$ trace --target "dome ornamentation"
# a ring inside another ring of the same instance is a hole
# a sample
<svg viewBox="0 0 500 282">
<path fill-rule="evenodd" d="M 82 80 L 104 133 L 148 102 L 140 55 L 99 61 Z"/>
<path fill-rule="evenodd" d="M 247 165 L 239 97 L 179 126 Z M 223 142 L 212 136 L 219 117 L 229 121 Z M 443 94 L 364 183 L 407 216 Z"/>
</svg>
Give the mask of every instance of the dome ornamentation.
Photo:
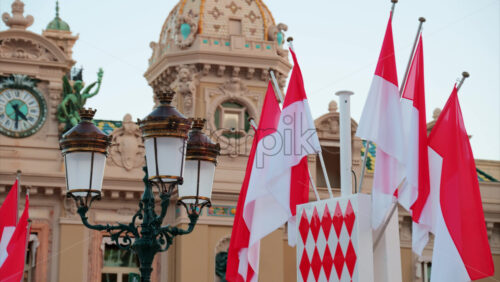
<svg viewBox="0 0 500 282">
<path fill-rule="evenodd" d="M 53 30 L 66 31 L 70 31 L 70 28 L 68 24 L 60 18 L 59 13 L 59 4 L 57 0 L 56 5 L 56 15 L 54 19 L 48 24 L 46 30 Z"/>
<path fill-rule="evenodd" d="M 178 17 L 176 21 L 175 32 L 176 44 L 179 48 L 184 49 L 190 47 L 194 41 L 197 34 L 198 28 L 197 19 L 193 16 L 189 14 L 183 15 Z"/>
</svg>

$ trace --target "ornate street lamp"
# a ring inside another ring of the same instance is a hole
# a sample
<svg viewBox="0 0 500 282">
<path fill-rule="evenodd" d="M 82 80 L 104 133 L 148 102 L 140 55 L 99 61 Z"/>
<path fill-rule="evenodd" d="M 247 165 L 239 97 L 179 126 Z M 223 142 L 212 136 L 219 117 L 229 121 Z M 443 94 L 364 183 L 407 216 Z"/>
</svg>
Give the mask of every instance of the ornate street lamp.
<svg viewBox="0 0 500 282">
<path fill-rule="evenodd" d="M 86 215 L 93 200 L 100 199 L 107 151 L 110 141 L 109 137 L 97 128 L 91 121 L 96 110 L 84 109 L 80 111 L 82 121 L 62 136 L 60 143 L 66 166 L 67 196 L 74 198 L 83 224 L 90 229 L 107 232 L 119 248 L 133 251 L 138 257 L 140 263 L 141 281 L 150 281 L 153 260 L 156 254 L 167 250 L 172 243 L 175 236 L 191 233 L 204 206 L 209 206 L 215 169 L 220 149 L 219 144 L 215 144 L 202 132 L 204 120 L 194 118 L 193 130 L 189 131 L 193 120 L 185 117 L 170 104 L 175 93 L 170 90 L 155 93 L 160 103 L 152 113 L 138 123 L 142 131 L 146 152 L 146 162 L 144 182 L 145 188 L 137 211 L 129 224 L 103 225 L 90 224 Z M 172 195 L 178 190 L 179 196 L 178 204 L 182 204 L 186 209 L 190 222 L 187 229 L 182 229 L 168 225 L 162 226 Z M 161 201 L 161 211 L 158 215 L 155 211 L 155 199 L 152 189 L 153 185 L 158 188 Z"/>
<path fill-rule="evenodd" d="M 187 144 L 187 148 L 185 174 L 185 179 L 183 183 L 179 188 L 179 198 L 178 202 L 183 205 L 191 212 L 196 212 L 197 209 L 206 206 L 210 206 L 210 201 L 215 169 L 217 162 L 217 157 L 220 152 L 220 145 L 212 142 L 202 131 L 206 120 L 198 118 L 193 120 L 192 130 L 189 134 L 189 138 Z"/>
</svg>

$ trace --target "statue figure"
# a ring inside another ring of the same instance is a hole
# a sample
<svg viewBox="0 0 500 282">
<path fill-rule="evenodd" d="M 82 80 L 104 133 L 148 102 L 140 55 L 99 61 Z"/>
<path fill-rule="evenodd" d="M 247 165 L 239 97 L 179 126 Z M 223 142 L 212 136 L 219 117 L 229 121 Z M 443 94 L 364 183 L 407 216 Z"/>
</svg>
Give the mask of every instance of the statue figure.
<svg viewBox="0 0 500 282">
<path fill-rule="evenodd" d="M 188 116 L 194 116 L 194 96 L 196 92 L 196 87 L 197 83 L 195 71 L 192 67 L 183 65 L 179 67 L 178 74 L 175 80 L 170 84 L 170 88 L 173 90 L 183 98 L 183 113 Z"/>
<path fill-rule="evenodd" d="M 64 132 L 76 125 L 81 121 L 78 112 L 85 104 L 87 99 L 97 95 L 100 89 L 103 74 L 103 70 L 100 68 L 97 74 L 98 78 L 97 81 L 84 88 L 84 83 L 80 80 L 75 81 L 72 87 L 66 75 L 63 78 L 63 86 L 62 101 L 58 106 L 56 116 L 60 123 L 64 124 L 63 131 Z M 96 83 L 97 87 L 94 92 L 90 92 Z"/>
<path fill-rule="evenodd" d="M 132 117 L 130 114 L 126 114 L 123 119 L 122 127 L 115 129 L 111 134 L 112 140 L 112 144 L 110 148 L 110 156 L 107 160 L 112 160 L 116 165 L 122 167 L 127 171 L 137 168 L 144 165 L 145 150 L 142 138 L 142 133 L 138 125 L 132 121 Z"/>
</svg>

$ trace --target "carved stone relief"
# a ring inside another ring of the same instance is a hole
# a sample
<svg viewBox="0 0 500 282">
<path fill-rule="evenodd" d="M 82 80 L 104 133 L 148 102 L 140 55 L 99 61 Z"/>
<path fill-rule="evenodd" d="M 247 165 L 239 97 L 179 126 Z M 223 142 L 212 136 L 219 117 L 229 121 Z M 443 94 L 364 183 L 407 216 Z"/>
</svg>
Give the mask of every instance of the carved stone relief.
<svg viewBox="0 0 500 282">
<path fill-rule="evenodd" d="M 31 40 L 18 38 L 8 38 L 0 41 L 0 57 L 4 58 L 8 58 L 30 60 L 44 61 L 49 62 L 57 61 L 57 58 L 46 48 L 35 42 Z"/>
<path fill-rule="evenodd" d="M 195 66 L 182 65 L 178 67 L 176 79 L 170 84 L 170 88 L 176 92 L 177 96 L 176 100 L 182 99 L 182 110 L 183 114 L 189 117 L 194 116 L 194 110 L 196 91 L 198 83 L 198 76 Z"/>
<path fill-rule="evenodd" d="M 128 171 L 144 165 L 144 159 L 145 151 L 141 132 L 138 125 L 132 121 L 132 118 L 130 114 L 126 114 L 123 119 L 122 127 L 116 129 L 111 133 L 112 143 L 110 150 L 110 160 L 116 165 L 123 168 Z"/>
</svg>

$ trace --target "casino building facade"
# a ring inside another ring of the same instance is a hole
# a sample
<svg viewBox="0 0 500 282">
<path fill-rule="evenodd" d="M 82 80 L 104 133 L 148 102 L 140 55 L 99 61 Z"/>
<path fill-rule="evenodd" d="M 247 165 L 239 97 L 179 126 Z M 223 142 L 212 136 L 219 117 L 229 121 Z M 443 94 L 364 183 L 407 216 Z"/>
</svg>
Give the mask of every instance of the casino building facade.
<svg viewBox="0 0 500 282">
<path fill-rule="evenodd" d="M 151 42 L 152 55 L 144 77 L 154 90 L 167 86 L 176 91 L 175 105 L 185 116 L 206 118 L 210 136 L 220 143 L 222 151 L 216 171 L 212 199 L 212 207 L 204 210 L 192 234 L 176 238 L 169 251 L 158 256 L 154 262 L 153 281 L 224 281 L 225 259 L 238 197 L 244 175 L 253 132 L 247 120 L 250 115 L 258 120 L 271 69 L 275 72 L 280 87 L 284 87 L 291 68 L 287 49 L 284 44 L 287 25 L 277 22 L 262 0 L 180 0 L 166 18 L 157 42 Z M 4 13 L 2 18 L 8 28 L 0 31 L 0 203 L 4 199 L 14 181 L 17 170 L 22 170 L 21 191 L 30 190 L 30 214 L 32 226 L 24 281 L 126 281 L 140 271 L 134 256 L 117 248 L 105 233 L 87 229 L 82 224 L 73 201 L 66 198 L 64 165 L 59 146 L 59 139 L 64 127 L 57 117 L 57 109 L 63 98 L 63 76 L 70 74 L 75 62 L 72 56 L 72 47 L 78 40 L 66 22 L 62 20 L 57 9 L 56 16 L 40 35 L 27 30 L 35 18 L 24 15 L 24 3 L 20 0 L 14 0 L 11 13 Z M 139 129 L 130 113 L 125 115 L 122 121 L 96 120 L 96 125 L 113 138 L 104 179 L 102 200 L 95 202 L 89 216 L 90 222 L 101 223 L 128 222 L 136 210 L 143 188 L 144 147 Z M 500 269 L 500 161 L 476 160 L 488 234 L 495 264 Z M 260 281 L 296 281 L 297 266 L 295 249 L 288 246 L 286 228 L 281 228 L 264 239 L 261 246 Z M 323 115 L 315 120 L 330 179 L 336 195 L 340 195 L 339 116 L 336 103 L 332 101 Z M 427 281 L 432 265 L 432 241 L 420 257 L 411 253 L 411 219 L 403 209 L 399 209 L 399 223 L 403 281 Z M 363 141 L 353 135 L 358 124 L 352 119 L 352 141 L 353 169 L 359 179 L 362 156 L 367 153 L 368 158 L 363 191 L 370 191 L 375 158 L 374 148 L 364 153 Z M 328 195 L 316 156 L 309 156 L 309 166 L 323 199 Z M 165 223 L 185 227 L 189 221 L 183 209 L 169 209 Z M 16 106 L 28 119 L 15 124 Z M 72 84 L 79 79 L 78 75 L 69 75 Z M 438 109 L 428 127 L 432 127 L 439 113 Z M 312 191 L 309 199 L 315 200 Z"/>
</svg>

